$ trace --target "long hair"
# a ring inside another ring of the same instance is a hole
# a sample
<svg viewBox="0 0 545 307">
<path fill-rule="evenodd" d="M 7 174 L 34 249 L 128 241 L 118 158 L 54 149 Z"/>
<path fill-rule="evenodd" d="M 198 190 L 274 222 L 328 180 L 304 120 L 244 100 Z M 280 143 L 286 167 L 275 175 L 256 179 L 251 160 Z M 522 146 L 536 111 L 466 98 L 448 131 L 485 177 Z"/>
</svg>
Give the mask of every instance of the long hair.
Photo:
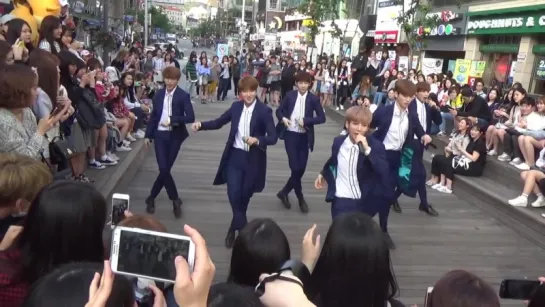
<svg viewBox="0 0 545 307">
<path fill-rule="evenodd" d="M 7 23 L 8 29 L 7 33 L 6 34 L 6 41 L 12 45 L 19 39 L 22 31 L 23 26 L 25 25 L 32 31 L 31 27 L 30 26 L 27 22 L 22 19 L 17 18 L 11 20 Z M 25 43 L 25 46 L 28 50 L 30 52 L 34 50 L 34 46 L 30 43 Z"/>
<path fill-rule="evenodd" d="M 384 307 L 389 299 L 392 299 L 398 290 L 391 263 L 389 248 L 384 235 L 379 226 L 368 216 L 362 213 L 342 214 L 334 219 L 330 227 L 324 242 L 323 247 L 312 274 L 311 283 L 306 288 L 307 292 L 314 303 L 321 307 Z"/>
<path fill-rule="evenodd" d="M 56 102 L 57 96 L 58 95 L 59 83 L 60 78 L 59 77 L 58 67 L 60 63 L 58 57 L 51 53 L 47 51 L 39 49 L 35 49 L 30 55 L 28 62 L 29 66 L 37 68 L 38 76 L 38 85 L 49 97 L 54 106 Z"/>
<path fill-rule="evenodd" d="M 91 185 L 79 182 L 64 180 L 66 181 L 57 181 L 45 187 L 36 197 L 32 203 L 24 223 L 23 229 L 17 240 L 15 247 L 21 251 L 21 258 L 20 277 L 24 282 L 32 283 L 43 276 L 47 274 L 60 265 L 72 262 L 102 262 L 104 258 L 104 248 L 102 235 L 106 220 L 107 206 L 105 198 Z"/>
<path fill-rule="evenodd" d="M 232 252 L 228 282 L 232 282 L 240 285 L 255 286 L 259 283 L 259 276 L 263 273 L 269 273 L 276 272 L 282 265 L 286 261 L 290 259 L 290 249 L 288 240 L 281 228 L 271 219 L 265 218 L 263 219 L 255 219 L 249 222 L 240 232 L 234 243 Z"/>
<path fill-rule="evenodd" d="M 53 34 L 54 31 L 61 27 L 61 22 L 59 18 L 53 15 L 49 15 L 44 18 L 40 26 L 39 32 L 40 40 L 46 40 L 49 44 L 51 53 L 56 55 L 58 52 L 55 46 L 56 42 L 60 47 L 62 44 L 59 39 L 55 38 Z"/>
</svg>

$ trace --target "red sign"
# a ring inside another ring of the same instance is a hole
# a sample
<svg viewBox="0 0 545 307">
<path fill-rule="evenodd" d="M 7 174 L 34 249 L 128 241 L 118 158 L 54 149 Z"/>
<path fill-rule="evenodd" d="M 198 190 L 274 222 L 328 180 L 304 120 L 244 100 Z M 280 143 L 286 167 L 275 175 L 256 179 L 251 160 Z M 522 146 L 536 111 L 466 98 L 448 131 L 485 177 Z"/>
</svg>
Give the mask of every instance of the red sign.
<svg viewBox="0 0 545 307">
<path fill-rule="evenodd" d="M 395 30 L 391 31 L 375 31 L 375 35 L 374 37 L 375 43 L 398 43 L 398 37 L 399 31 Z"/>
</svg>

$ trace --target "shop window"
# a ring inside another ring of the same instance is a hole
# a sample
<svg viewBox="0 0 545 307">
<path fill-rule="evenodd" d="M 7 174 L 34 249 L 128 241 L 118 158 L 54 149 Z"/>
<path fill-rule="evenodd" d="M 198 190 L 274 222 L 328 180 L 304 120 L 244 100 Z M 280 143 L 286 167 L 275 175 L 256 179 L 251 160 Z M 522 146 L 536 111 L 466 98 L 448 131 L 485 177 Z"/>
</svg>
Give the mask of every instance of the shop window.
<svg viewBox="0 0 545 307">
<path fill-rule="evenodd" d="M 493 53 L 488 55 L 488 60 L 487 67 L 488 67 L 483 75 L 483 79 L 486 85 L 491 87 L 495 86 L 499 86 L 501 88 L 509 88 L 513 82 L 510 76 L 512 72 L 512 64 L 517 58 L 516 54 Z"/>
</svg>

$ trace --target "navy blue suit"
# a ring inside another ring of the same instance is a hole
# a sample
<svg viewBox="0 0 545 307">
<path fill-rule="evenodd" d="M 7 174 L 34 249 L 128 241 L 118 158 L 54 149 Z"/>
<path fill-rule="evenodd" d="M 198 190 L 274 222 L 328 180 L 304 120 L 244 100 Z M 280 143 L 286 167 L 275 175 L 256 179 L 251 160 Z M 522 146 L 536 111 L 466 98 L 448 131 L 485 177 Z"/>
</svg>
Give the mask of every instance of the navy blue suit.
<svg viewBox="0 0 545 307">
<path fill-rule="evenodd" d="M 287 196 L 293 189 L 299 199 L 303 199 L 301 180 L 305 172 L 308 160 L 309 150 L 313 151 L 315 139 L 314 130 L 314 125 L 322 124 L 326 122 L 325 114 L 318 97 L 308 92 L 305 101 L 304 127 L 307 131 L 304 133 L 299 133 L 288 131 L 282 121 L 282 118 L 290 119 L 298 98 L 298 91 L 294 90 L 286 94 L 276 112 L 278 120 L 276 128 L 279 138 L 284 140 L 285 147 L 288 157 L 289 166 L 291 171 L 291 175 L 285 186 L 280 193 Z"/>
<path fill-rule="evenodd" d="M 389 180 L 391 193 L 386 194 L 378 203 L 381 203 L 378 210 L 380 226 L 384 232 L 387 232 L 387 224 L 389 213 L 391 203 L 395 200 L 393 193 L 398 185 L 398 180 L 399 168 L 401 164 L 401 151 L 386 150 L 386 158 L 388 162 L 389 170 Z M 394 113 L 394 108 L 396 103 L 388 105 L 382 105 L 374 112 L 371 127 L 376 129 L 372 136 L 381 142 L 384 142 L 391 124 Z M 408 131 L 405 139 L 404 148 L 413 140 L 415 134 L 419 139 L 426 134 L 419 122 L 417 114 L 412 112 L 407 112 L 408 126 Z"/>
<path fill-rule="evenodd" d="M 264 189 L 266 177 L 267 159 L 266 151 L 268 146 L 276 145 L 277 139 L 271 108 L 256 100 L 250 123 L 250 136 L 258 139 L 260 143 L 250 147 L 249 151 L 244 151 L 234 147 L 239 123 L 244 106 L 244 101 L 235 101 L 229 109 L 218 118 L 210 121 L 202 122 L 200 130 L 217 130 L 231 122 L 228 138 L 213 185 L 227 184 L 227 192 L 233 215 L 230 230 L 241 230 L 247 223 L 246 213 L 250 199 L 254 193 L 259 193 Z"/>
<path fill-rule="evenodd" d="M 178 194 L 174 180 L 170 172 L 180 150 L 181 145 L 189 135 L 185 125 L 194 122 L 195 117 L 189 94 L 177 86 L 173 94 L 170 115 L 170 123 L 171 127 L 170 131 L 159 131 L 158 128 L 162 115 L 166 89 L 164 88 L 156 92 L 153 99 L 153 108 L 148 123 L 146 131 L 146 138 L 153 140 L 159 170 L 159 174 L 152 188 L 150 197 L 155 199 L 164 186 L 170 199 L 174 200 L 178 199 Z"/>
<path fill-rule="evenodd" d="M 398 199 L 401 194 L 404 194 L 410 197 L 415 197 L 417 192 L 418 192 L 420 199 L 420 206 L 424 208 L 429 207 L 425 182 L 426 176 L 426 171 L 422 161 L 424 150 L 427 148 L 418 140 L 412 140 L 410 145 L 414 150 L 414 155 L 411 161 L 410 184 L 398 186 L 396 192 L 395 199 Z M 428 104 L 424 104 L 426 113 L 426 134 L 430 134 L 431 130 L 432 122 L 439 126 L 442 122 L 441 112 L 436 108 L 431 108 Z M 417 103 L 415 98 L 410 103 L 408 107 L 409 112 L 415 114 L 419 117 L 417 110 Z"/>
<path fill-rule="evenodd" d="M 362 211 L 372 217 L 378 213 L 380 208 L 375 200 L 376 197 L 387 195 L 393 192 L 390 187 L 388 163 L 386 159 L 384 145 L 379 141 L 372 137 L 367 137 L 368 144 L 372 152 L 367 156 L 361 151 L 358 158 L 357 173 L 358 182 L 361 193 L 361 199 L 349 199 L 336 197 L 336 181 L 338 165 L 338 156 L 341 146 L 348 136 L 348 135 L 334 137 L 331 152 L 331 156 L 325 163 L 321 173 L 327 183 L 326 202 L 332 202 L 331 212 L 333 220 L 338 215 L 343 213 L 350 212 Z"/>
</svg>

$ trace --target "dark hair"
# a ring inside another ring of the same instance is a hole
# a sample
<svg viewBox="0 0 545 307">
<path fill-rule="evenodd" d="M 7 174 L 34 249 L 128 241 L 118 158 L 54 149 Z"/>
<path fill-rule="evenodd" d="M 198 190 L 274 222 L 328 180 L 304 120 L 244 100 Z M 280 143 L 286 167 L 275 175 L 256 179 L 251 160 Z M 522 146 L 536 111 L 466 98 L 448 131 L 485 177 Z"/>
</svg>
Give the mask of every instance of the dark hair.
<svg viewBox="0 0 545 307">
<path fill-rule="evenodd" d="M 261 302 L 259 298 L 255 293 L 253 287 L 244 286 L 231 283 L 217 283 L 210 287 L 208 296 L 207 307 L 266 307 Z"/>
<path fill-rule="evenodd" d="M 60 77 L 61 83 L 67 90 L 69 94 L 69 98 L 71 99 L 70 94 L 72 88 L 75 84 L 74 76 L 69 72 L 69 66 L 73 65 L 79 67 L 85 65 L 82 60 L 78 58 L 75 54 L 67 50 L 63 50 L 56 55 L 60 61 L 59 70 L 60 68 Z"/>
<path fill-rule="evenodd" d="M 23 229 L 17 240 L 16 246 L 21 250 L 21 267 L 19 272 L 22 280 L 31 283 L 52 271 L 57 266 L 68 263 L 81 261 L 102 262 L 104 258 L 104 246 L 102 238 L 102 233 L 106 222 L 107 204 L 105 198 L 90 184 L 66 180 L 60 180 L 46 186 L 36 197 L 32 203 L 25 219 Z"/>
<path fill-rule="evenodd" d="M 181 71 L 177 67 L 169 66 L 165 68 L 162 73 L 163 74 L 163 78 L 178 80 L 180 79 L 181 75 Z"/>
<path fill-rule="evenodd" d="M 527 91 L 524 88 L 520 87 L 513 87 L 513 95 L 514 93 L 514 92 L 518 92 L 525 96 L 527 95 Z"/>
<path fill-rule="evenodd" d="M 103 68 L 101 63 L 98 59 L 93 57 L 87 60 L 86 65 L 89 71 L 90 70 L 100 69 L 102 70 Z"/>
<path fill-rule="evenodd" d="M 12 45 L 19 39 L 24 25 L 28 26 L 31 32 L 33 30 L 32 29 L 28 23 L 22 19 L 16 18 L 11 20 L 5 24 L 8 26 L 8 30 L 5 35 L 6 41 Z M 25 43 L 25 47 L 27 48 L 29 52 L 34 50 L 34 48 L 31 41 L 31 43 Z"/>
<path fill-rule="evenodd" d="M 125 90 L 125 96 L 128 97 L 130 102 L 135 102 L 136 98 L 134 89 L 135 85 L 135 75 L 132 71 L 128 71 L 124 73 L 123 73 L 120 79 L 121 83 L 121 85 Z M 133 81 L 132 85 L 128 86 L 125 83 L 125 78 L 130 75 L 133 79 Z"/>
<path fill-rule="evenodd" d="M 32 285 L 21 307 L 46 307 L 69 306 L 83 306 L 89 301 L 89 287 L 96 273 L 102 274 L 104 264 L 100 263 L 81 262 L 79 263 L 71 263 L 62 265 L 40 279 Z M 122 275 L 116 275 L 114 281 L 111 293 L 106 304 L 107 307 L 133 307 L 135 300 L 133 286 L 130 280 Z"/>
<path fill-rule="evenodd" d="M 397 292 L 398 288 L 393 272 L 388 244 L 384 234 L 378 225 L 368 215 L 361 213 L 353 213 L 349 214 L 342 214 L 334 219 L 328 231 L 323 247 L 312 274 L 311 282 L 305 291 L 317 306 L 384 306 L 387 300 L 392 299 Z"/>
<path fill-rule="evenodd" d="M 416 85 L 416 92 L 430 92 L 431 90 L 431 89 L 430 85 L 426 82 L 418 82 Z M 434 76 L 434 74 L 430 74 L 429 76 Z"/>
<path fill-rule="evenodd" d="M 230 270 L 228 278 L 228 282 L 233 282 L 240 285 L 255 286 L 259 283 L 259 276 L 263 273 L 271 273 L 277 271 L 285 261 L 290 260 L 290 247 L 287 238 L 282 230 L 272 219 L 264 218 L 251 220 L 240 232 L 234 243 L 231 257 Z"/>
<path fill-rule="evenodd" d="M 467 87 L 463 87 L 460 92 L 461 96 L 464 97 L 473 97 L 474 92 L 473 91 L 471 88 Z"/>
<path fill-rule="evenodd" d="M 31 53 L 29 57 L 28 64 L 31 67 L 36 67 L 38 74 L 38 85 L 49 97 L 53 105 L 55 106 L 59 88 L 59 76 L 58 67 L 60 63 L 58 57 L 51 53 L 47 51 L 40 49 L 36 49 Z"/>
<path fill-rule="evenodd" d="M 6 64 L 8 54 L 12 51 L 12 45 L 5 41 L 0 41 L 0 65 Z"/>
<path fill-rule="evenodd" d="M 255 77 L 249 76 L 248 76 L 241 78 L 238 84 L 238 89 L 240 92 L 245 91 L 256 91 L 259 85 L 259 83 Z"/>
<path fill-rule="evenodd" d="M 298 82 L 305 82 L 310 83 L 312 82 L 312 78 L 308 72 L 302 71 L 303 72 L 298 72 L 296 76 L 295 77 L 295 81 Z"/>
<path fill-rule="evenodd" d="M 476 306 L 483 307 L 499 307 L 500 303 L 497 295 L 493 288 L 483 280 L 477 276 L 469 272 L 461 270 L 453 270 L 446 274 L 437 282 L 428 298 L 428 302 L 429 307 L 472 307 Z"/>
<path fill-rule="evenodd" d="M 16 64 L 14 65 L 9 65 L 5 64 L 0 65 L 0 108 L 13 109 L 28 107 L 34 103 L 32 95 L 32 90 L 37 84 L 37 77 L 34 71 L 28 66 Z"/>
<path fill-rule="evenodd" d="M 406 79 L 400 79 L 402 80 L 398 80 L 395 82 L 394 91 L 397 93 L 402 95 L 406 97 L 412 97 L 415 95 L 416 91 L 416 85 L 415 85 L 410 81 Z"/>
<path fill-rule="evenodd" d="M 532 107 L 535 107 L 536 103 L 534 99 L 530 97 L 525 97 L 521 100 L 520 105 L 528 105 Z"/>
<path fill-rule="evenodd" d="M 39 31 L 40 40 L 46 40 L 50 45 L 50 49 L 51 53 L 56 54 L 58 53 L 55 47 L 55 42 L 61 45 L 57 38 L 54 37 L 53 34 L 54 31 L 62 26 L 60 19 L 57 17 L 52 15 L 48 15 L 42 20 Z"/>
</svg>

